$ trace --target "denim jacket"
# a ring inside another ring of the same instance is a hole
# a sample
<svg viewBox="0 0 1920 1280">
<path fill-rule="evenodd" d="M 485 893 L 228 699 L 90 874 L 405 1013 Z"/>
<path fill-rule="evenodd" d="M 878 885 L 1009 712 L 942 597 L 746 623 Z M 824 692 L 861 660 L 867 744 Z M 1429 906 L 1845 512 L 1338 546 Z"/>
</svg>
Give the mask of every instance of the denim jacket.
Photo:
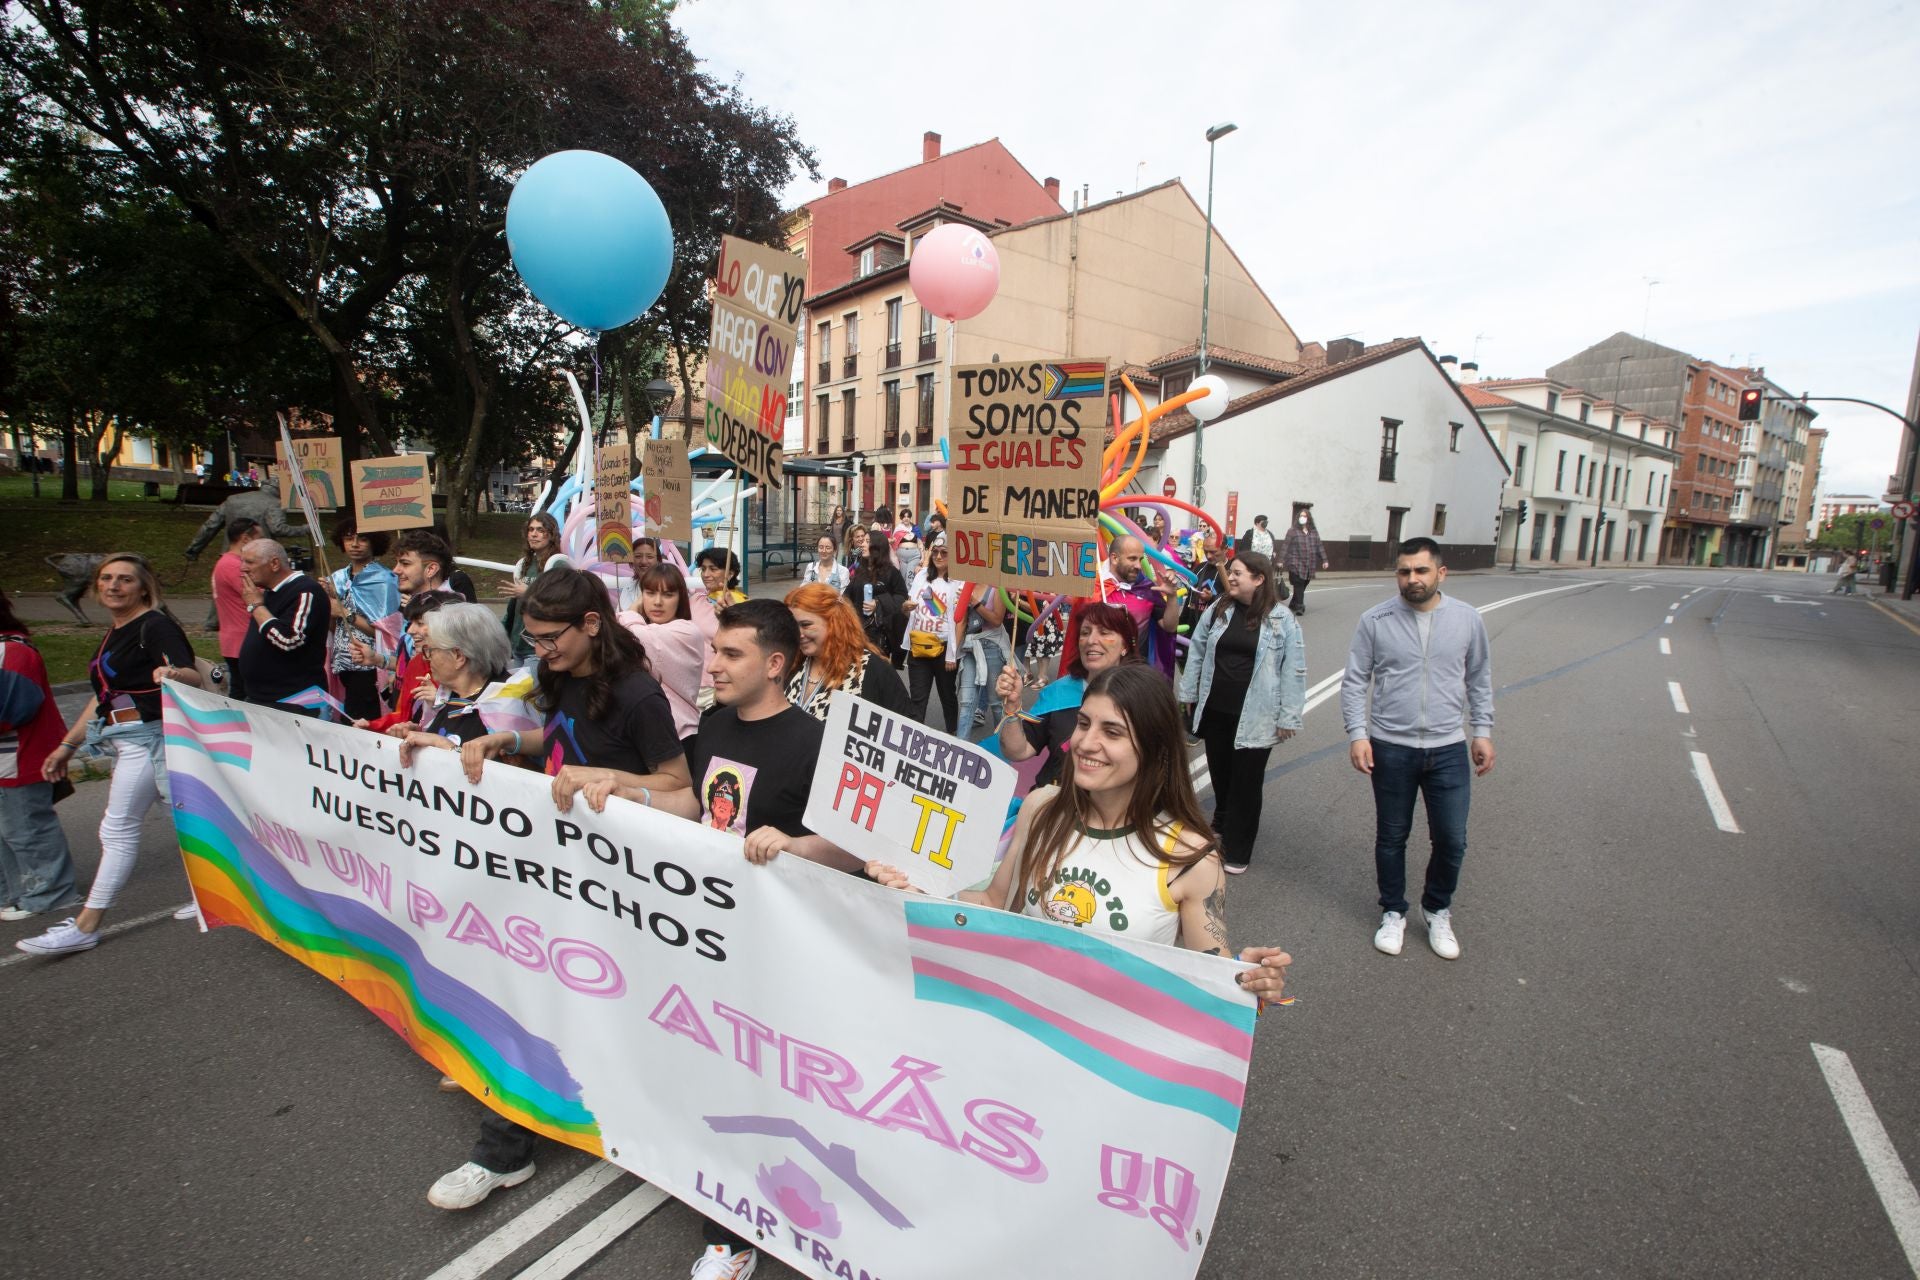
<svg viewBox="0 0 1920 1280">
<path fill-rule="evenodd" d="M 1252 679 L 1235 732 L 1235 749 L 1271 747 L 1277 743 L 1280 729 L 1302 729 L 1306 688 L 1306 663 L 1303 632 L 1284 602 L 1274 608 L 1259 631 Z M 1193 626 L 1178 695 L 1180 701 L 1194 704 L 1193 728 L 1197 731 L 1214 675 L 1215 650 L 1224 607 L 1232 603 L 1224 598 L 1210 606 Z"/>
</svg>

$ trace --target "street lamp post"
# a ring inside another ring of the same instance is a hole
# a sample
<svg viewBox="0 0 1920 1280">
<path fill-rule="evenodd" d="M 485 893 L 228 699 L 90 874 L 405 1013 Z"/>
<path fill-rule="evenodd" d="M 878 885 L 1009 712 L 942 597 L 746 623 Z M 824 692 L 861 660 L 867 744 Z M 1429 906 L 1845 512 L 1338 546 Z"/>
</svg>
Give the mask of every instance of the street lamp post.
<svg viewBox="0 0 1920 1280">
<path fill-rule="evenodd" d="M 1211 222 L 1214 174 L 1214 154 L 1216 141 L 1238 129 L 1234 123 L 1222 123 L 1209 128 L 1204 135 L 1209 145 L 1209 162 L 1206 211 L 1206 240 L 1203 262 L 1203 296 L 1200 341 L 1198 351 L 1198 367 L 1200 376 L 1208 372 L 1208 336 L 1210 301 L 1210 271 L 1212 236 Z M 1192 488 L 1194 506 L 1203 506 L 1205 499 L 1203 453 L 1204 422 L 1196 418 Z"/>
</svg>

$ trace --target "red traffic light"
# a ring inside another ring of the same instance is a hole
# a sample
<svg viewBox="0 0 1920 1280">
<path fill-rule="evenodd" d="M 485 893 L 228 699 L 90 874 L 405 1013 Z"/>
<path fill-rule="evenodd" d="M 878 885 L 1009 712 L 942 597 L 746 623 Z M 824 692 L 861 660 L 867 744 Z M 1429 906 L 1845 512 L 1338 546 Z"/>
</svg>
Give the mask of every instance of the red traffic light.
<svg viewBox="0 0 1920 1280">
<path fill-rule="evenodd" d="M 1738 419 L 1742 421 L 1753 421 L 1760 419 L 1764 393 L 1758 387 L 1741 391 L 1738 409 Z"/>
</svg>

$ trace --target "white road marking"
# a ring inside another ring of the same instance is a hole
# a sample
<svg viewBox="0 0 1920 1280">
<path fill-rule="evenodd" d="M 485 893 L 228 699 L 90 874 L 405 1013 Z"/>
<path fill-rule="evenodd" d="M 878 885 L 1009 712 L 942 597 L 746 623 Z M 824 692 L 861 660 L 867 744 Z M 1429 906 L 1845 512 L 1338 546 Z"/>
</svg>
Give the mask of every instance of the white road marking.
<svg viewBox="0 0 1920 1280">
<path fill-rule="evenodd" d="M 1482 606 L 1476 606 L 1477 611 L 1484 614 L 1507 605 L 1594 584 L 1589 581 L 1580 581 L 1557 587 L 1550 588 L 1505 598 Z"/>
<path fill-rule="evenodd" d="M 99 932 L 102 940 L 162 919 L 170 919 L 177 907 L 168 907 L 158 911 L 111 925 Z M 23 952 L 18 952 L 0 960 L 0 968 L 37 959 L 43 960 L 60 959 L 65 957 L 46 957 Z"/>
<path fill-rule="evenodd" d="M 1684 715 L 1690 714 L 1688 706 L 1680 683 L 1676 681 L 1669 681 L 1667 685 L 1671 700 L 1676 713 Z"/>
<path fill-rule="evenodd" d="M 1846 1052 L 1816 1043 L 1810 1045 L 1839 1111 L 1905 1253 L 1911 1269 L 1920 1277 L 1920 1196 L 1862 1086 Z"/>
<path fill-rule="evenodd" d="M 1693 595 L 1699 592 L 1702 589 L 1697 587 L 1688 591 L 1683 598 L 1689 598 Z"/>
<path fill-rule="evenodd" d="M 1681 607 L 1681 602 L 1677 601 L 1669 605 L 1669 610 L 1677 611 L 1678 608 Z"/>
<path fill-rule="evenodd" d="M 1630 593 L 1642 590 L 1651 590 L 1654 588 L 1649 584 L 1640 584 L 1629 588 Z"/>
<path fill-rule="evenodd" d="M 1778 604 L 1808 605 L 1817 607 L 1820 602 L 1816 600 L 1770 593 L 1766 593 L 1767 598 Z"/>
<path fill-rule="evenodd" d="M 515 1280 L 560 1280 L 576 1271 L 661 1207 L 669 1198 L 667 1193 L 649 1184 L 642 1184 L 517 1275 Z"/>
<path fill-rule="evenodd" d="M 1738 834 L 1741 830 L 1715 777 L 1709 758 L 1701 751 L 1690 752 L 1694 775 L 1708 804 L 1717 826 L 1721 831 Z"/>
<path fill-rule="evenodd" d="M 475 1280 L 531 1240 L 625 1175 L 627 1171 L 601 1160 L 592 1165 L 507 1222 L 430 1276 L 426 1280 Z"/>
<path fill-rule="evenodd" d="M 1672 651 L 1669 638 L 1663 636 L 1659 642 L 1659 650 L 1664 655 L 1671 656 Z"/>
<path fill-rule="evenodd" d="M 1664 617 L 1663 625 L 1671 625 L 1674 620 L 1674 614 L 1669 613 Z"/>
<path fill-rule="evenodd" d="M 1303 715 L 1320 705 L 1337 692 L 1345 673 L 1344 668 L 1323 680 L 1308 690 L 1303 710 Z"/>
</svg>

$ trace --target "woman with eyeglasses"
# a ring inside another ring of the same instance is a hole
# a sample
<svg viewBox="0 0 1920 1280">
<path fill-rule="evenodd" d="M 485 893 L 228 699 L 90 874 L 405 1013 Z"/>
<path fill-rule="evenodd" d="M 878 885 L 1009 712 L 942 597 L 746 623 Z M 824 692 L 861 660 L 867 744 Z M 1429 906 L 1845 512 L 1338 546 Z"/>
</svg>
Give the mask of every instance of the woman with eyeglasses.
<svg viewBox="0 0 1920 1280">
<path fill-rule="evenodd" d="M 38 935 L 15 942 L 18 949 L 35 955 L 58 956 L 90 949 L 98 945 L 102 920 L 130 876 L 139 852 L 143 819 L 153 802 L 170 800 L 163 735 L 161 685 L 164 679 L 202 688 L 192 648 L 181 625 L 164 609 L 160 584 L 144 557 L 121 553 L 105 559 L 96 572 L 93 590 L 112 622 L 88 669 L 94 696 L 44 761 L 41 776 L 51 784 L 64 780 L 77 749 L 90 738 L 112 745 L 117 758 L 99 831 L 101 859 L 82 911 Z M 178 919 L 192 919 L 196 910 L 191 903 L 175 914 Z"/>
<path fill-rule="evenodd" d="M 465 742 L 489 734 L 488 721 L 503 717 L 532 722 L 536 719 L 524 699 L 533 692 L 530 679 L 523 675 L 511 681 L 506 679 L 510 651 L 505 631 L 489 607 L 453 602 L 426 615 L 424 645 L 434 684 L 434 696 L 418 711 L 418 723 L 397 726 L 388 733 L 401 739 L 399 753 L 402 767 L 410 766 L 414 751 L 421 748 L 458 750 Z"/>
<path fill-rule="evenodd" d="M 461 744 L 462 762 L 471 783 L 480 783 L 484 761 L 512 754 L 543 758 L 556 804 L 564 811 L 583 787 L 602 780 L 638 794 L 649 804 L 654 790 L 690 789 L 691 778 L 668 698 L 649 670 L 646 648 L 629 630 L 619 624 L 605 585 L 594 575 L 569 567 L 545 571 L 524 595 L 524 635 L 539 661 L 533 707 L 546 719 L 543 730 L 485 734 Z M 482 1119 L 481 1134 L 467 1162 L 440 1178 L 427 1193 L 430 1203 L 447 1210 L 470 1208 L 499 1188 L 517 1185 L 532 1177 L 535 1133 L 489 1111 Z"/>
</svg>

